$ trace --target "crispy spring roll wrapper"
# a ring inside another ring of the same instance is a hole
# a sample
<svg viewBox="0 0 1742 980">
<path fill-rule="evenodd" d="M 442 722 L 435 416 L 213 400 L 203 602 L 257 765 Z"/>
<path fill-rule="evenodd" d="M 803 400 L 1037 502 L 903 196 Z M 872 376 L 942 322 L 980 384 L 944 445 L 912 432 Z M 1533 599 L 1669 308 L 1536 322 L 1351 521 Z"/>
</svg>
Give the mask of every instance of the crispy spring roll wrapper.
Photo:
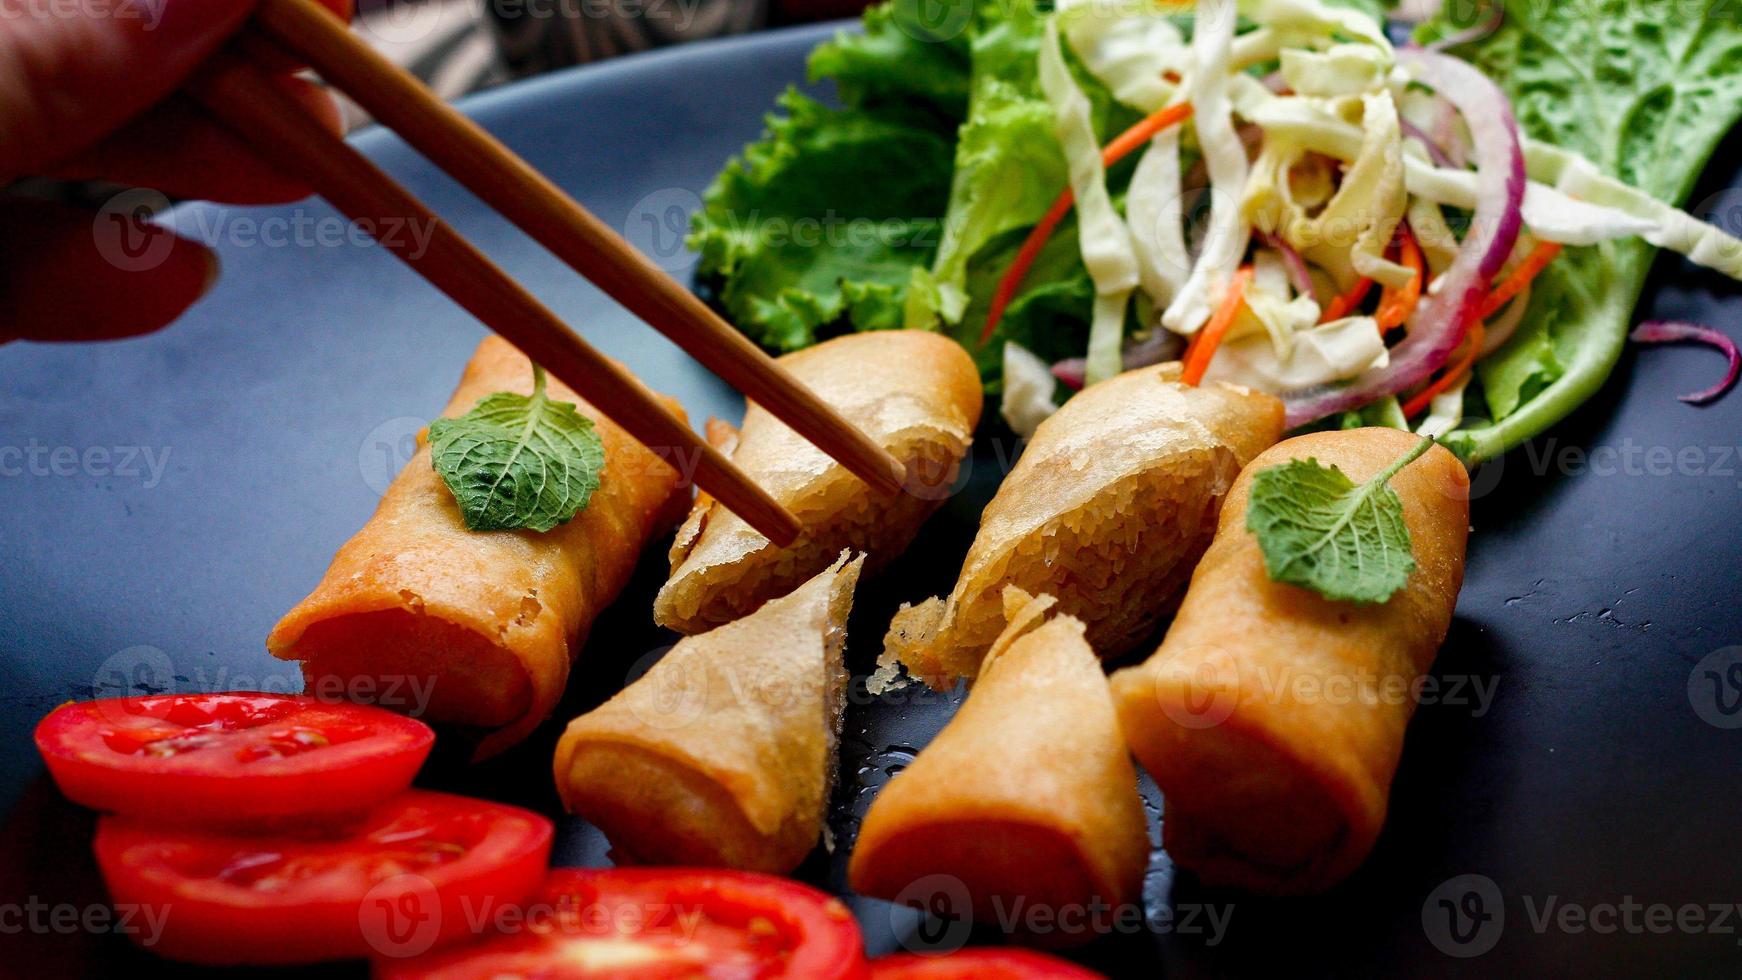
<svg viewBox="0 0 1742 980">
<path fill-rule="evenodd" d="M 833 778 L 847 677 L 842 659 L 846 622 L 863 559 L 845 556 L 786 596 L 772 600 L 742 620 L 679 641 L 649 671 L 602 706 L 573 720 L 558 743 L 553 766 L 556 785 L 566 807 L 597 825 L 610 840 L 615 858 L 634 863 L 718 866 L 775 873 L 789 872 L 805 858 L 820 837 Z"/>
<path fill-rule="evenodd" d="M 672 574 L 655 601 L 655 621 L 684 633 L 698 633 L 737 619 L 826 569 L 844 549 L 866 554 L 866 572 L 873 572 L 907 547 L 926 518 L 946 499 L 983 408 L 981 382 L 971 358 L 954 340 L 925 331 L 878 331 L 845 336 L 781 357 L 778 363 L 909 467 L 908 489 L 893 495 L 878 493 L 758 405 L 750 404 L 739 433 L 720 422 L 709 425 L 710 440 L 804 524 L 804 534 L 791 546 L 779 549 L 735 515 L 702 496 L 677 535 L 671 553 Z"/>
<path fill-rule="evenodd" d="M 1041 424 L 987 508 L 952 593 L 897 612 L 885 640 L 884 665 L 897 661 L 935 687 L 947 687 L 959 676 L 974 676 L 984 654 L 1005 625 L 1000 596 L 1005 585 L 1056 596 L 1060 610 L 1085 622 L 1089 644 L 1103 657 L 1117 656 L 1144 640 L 1176 602 L 1194 563 L 1209 544 L 1222 498 L 1242 467 L 1281 435 L 1285 409 L 1273 396 L 1221 382 L 1192 387 L 1178 383 L 1179 365 L 1169 364 L 1128 371 L 1077 394 Z"/>
<path fill-rule="evenodd" d="M 850 861 L 849 880 L 855 892 L 891 899 L 927 875 L 949 874 L 964 883 L 977 919 L 996 922 L 998 907 L 1083 908 L 1098 899 L 1114 907 L 1138 900 L 1150 848 L 1136 774 L 1118 729 L 1106 679 L 1079 621 L 1066 615 L 1045 619 L 1052 597 L 1031 598 L 1013 586 L 1005 594 L 1010 623 L 987 656 L 979 678 L 957 714 L 907 768 L 880 791 L 864 820 Z"/>
<path fill-rule="evenodd" d="M 1333 601 L 1305 588 L 1271 581 L 1257 540 L 1246 526 L 1247 499 L 1254 474 L 1267 466 L 1310 457 L 1339 468 L 1357 484 L 1375 475 L 1415 445 L 1420 437 L 1386 427 L 1308 434 L 1283 442 L 1253 460 L 1229 495 L 1214 542 L 1197 568 L 1181 608 L 1159 650 L 1146 663 L 1116 672 L 1112 683 L 1121 726 L 1133 751 L 1158 783 L 1167 801 L 1163 843 L 1177 863 L 1209 882 L 1283 894 L 1318 892 L 1343 878 L 1365 858 L 1380 831 L 1413 702 L 1406 692 L 1427 671 L 1448 629 L 1462 580 L 1468 524 L 1468 476 L 1454 454 L 1437 446 L 1394 476 L 1388 483 L 1401 499 L 1416 566 L 1405 587 L 1381 605 Z"/>
<path fill-rule="evenodd" d="M 488 730 L 476 752 L 481 759 L 517 742 L 549 714 L 564 689 L 571 661 L 593 621 L 626 584 L 644 546 L 655 533 L 671 526 L 685 501 L 678 472 L 554 378 L 546 380 L 550 398 L 573 402 L 594 422 L 607 454 L 600 486 L 576 518 L 548 532 L 470 532 L 452 496 L 433 469 L 427 445 L 421 447 L 389 487 L 371 520 L 340 549 L 316 590 L 286 614 L 267 638 L 268 649 L 278 658 L 300 660 L 310 691 L 340 684 L 346 692 L 372 691 L 385 702 L 391 690 L 408 700 L 427 685 L 427 719 Z M 497 391 L 532 392 L 530 361 L 508 342 L 493 336 L 480 343 L 443 415 L 462 416 L 482 398 Z M 682 406 L 666 398 L 666 406 L 682 419 Z"/>
</svg>

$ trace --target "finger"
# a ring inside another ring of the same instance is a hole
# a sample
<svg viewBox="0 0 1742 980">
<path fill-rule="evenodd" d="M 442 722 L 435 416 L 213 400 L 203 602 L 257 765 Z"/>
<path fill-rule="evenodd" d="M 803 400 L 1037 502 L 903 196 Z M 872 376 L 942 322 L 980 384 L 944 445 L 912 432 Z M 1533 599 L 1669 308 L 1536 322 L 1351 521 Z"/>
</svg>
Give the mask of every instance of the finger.
<svg viewBox="0 0 1742 980">
<path fill-rule="evenodd" d="M 255 0 L 115 0 L 103 17 L 75 11 L 76 5 L 28 4 L 0 30 L 0 185 L 17 176 L 39 173 L 102 139 L 170 94 L 245 21 Z M 350 0 L 323 0 L 329 6 L 349 16 Z"/>
<path fill-rule="evenodd" d="M 0 199 L 0 336 L 36 340 L 92 340 L 120 338 L 149 332 L 169 323 L 206 291 L 217 272 L 216 258 L 209 250 L 155 225 L 144 225 L 115 210 L 98 214 L 47 202 L 19 199 Z"/>
<path fill-rule="evenodd" d="M 239 204 L 273 203 L 300 199 L 310 194 L 310 188 L 253 151 L 246 141 L 212 118 L 185 96 L 175 95 L 94 146 L 51 168 L 49 175 L 69 179 L 102 178 L 133 186 L 153 188 L 175 198 L 200 198 Z M 285 77 L 276 79 L 288 94 L 336 134 L 343 132 L 339 108 L 329 93 L 303 79 Z"/>
</svg>

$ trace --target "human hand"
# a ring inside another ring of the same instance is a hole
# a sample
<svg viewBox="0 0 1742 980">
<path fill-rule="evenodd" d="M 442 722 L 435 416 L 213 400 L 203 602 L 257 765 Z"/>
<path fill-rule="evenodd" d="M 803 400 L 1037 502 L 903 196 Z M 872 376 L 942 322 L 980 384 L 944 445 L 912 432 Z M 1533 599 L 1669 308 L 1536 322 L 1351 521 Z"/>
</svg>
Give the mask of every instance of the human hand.
<svg viewBox="0 0 1742 980">
<path fill-rule="evenodd" d="M 310 193 L 297 179 L 280 172 L 178 91 L 185 79 L 245 21 L 255 0 L 0 0 L 0 188 L 24 176 L 109 180 L 185 197 L 249 204 L 295 200 Z M 0 197 L 0 345 L 12 339 L 85 340 L 130 336 L 163 327 L 205 292 L 217 273 L 216 257 L 205 247 L 153 226 L 148 233 L 173 238 L 161 261 L 146 270 L 105 258 L 98 220 L 132 220 L 130 215 L 89 212 L 49 202 Z M 340 117 L 331 97 L 279 64 L 279 81 L 293 97 L 339 132 Z M 348 17 L 351 0 L 322 0 Z"/>
</svg>

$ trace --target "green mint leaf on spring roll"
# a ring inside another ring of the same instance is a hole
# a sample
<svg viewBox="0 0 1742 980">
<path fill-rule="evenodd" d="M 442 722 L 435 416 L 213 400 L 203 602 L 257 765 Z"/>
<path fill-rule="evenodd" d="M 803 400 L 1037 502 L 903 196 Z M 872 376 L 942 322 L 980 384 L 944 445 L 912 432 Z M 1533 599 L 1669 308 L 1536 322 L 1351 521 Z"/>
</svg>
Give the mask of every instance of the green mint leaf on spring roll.
<svg viewBox="0 0 1742 980">
<path fill-rule="evenodd" d="M 1415 566 L 1409 532 L 1404 522 L 1401 500 L 1387 484 L 1391 477 L 1430 448 L 1434 440 L 1429 436 L 1373 478 L 1357 486 L 1336 466 L 1325 467 L 1313 459 L 1293 460 L 1266 468 L 1255 475 L 1247 509 L 1247 527 L 1258 539 L 1270 579 L 1310 589 L 1330 599 L 1381 604 L 1403 586 Z"/>
<path fill-rule="evenodd" d="M 432 464 L 460 507 L 466 527 L 472 531 L 527 530 L 543 532 L 565 523 L 586 506 L 598 485 L 605 460 L 604 446 L 591 421 L 570 403 L 552 400 L 546 395 L 544 371 L 534 364 L 534 392 L 529 396 L 502 391 L 487 396 L 462 417 L 437 419 L 429 428 Z"/>
</svg>

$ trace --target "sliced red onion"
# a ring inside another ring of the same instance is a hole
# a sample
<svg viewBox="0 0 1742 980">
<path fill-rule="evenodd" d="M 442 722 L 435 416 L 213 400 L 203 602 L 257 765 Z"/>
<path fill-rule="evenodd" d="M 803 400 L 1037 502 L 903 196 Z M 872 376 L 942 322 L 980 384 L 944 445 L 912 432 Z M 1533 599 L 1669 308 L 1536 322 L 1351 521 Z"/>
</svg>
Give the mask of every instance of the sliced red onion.
<svg viewBox="0 0 1742 980">
<path fill-rule="evenodd" d="M 1513 334 L 1522 321 L 1529 304 L 1531 295 L 1531 287 L 1527 284 L 1506 306 L 1500 313 L 1486 324 L 1483 344 L 1479 356 L 1486 356 L 1504 344 Z"/>
<path fill-rule="evenodd" d="M 1733 340 L 1718 330 L 1698 324 L 1674 321 L 1649 321 L 1639 325 L 1630 335 L 1630 339 L 1643 343 L 1697 342 L 1707 344 L 1725 353 L 1728 359 L 1728 366 L 1725 376 L 1718 384 L 1703 390 L 1679 396 L 1679 400 L 1696 405 L 1704 405 L 1717 399 L 1733 386 L 1742 370 L 1742 354 Z"/>
<path fill-rule="evenodd" d="M 1465 134 L 1460 127 L 1460 117 L 1455 107 L 1446 99 L 1434 96 L 1435 111 L 1430 132 L 1434 135 L 1434 141 L 1447 155 L 1458 169 L 1464 169 L 1469 165 L 1470 148 Z"/>
<path fill-rule="evenodd" d="M 1478 193 L 1470 227 L 1451 265 L 1442 273 L 1437 291 L 1423 297 L 1410 321 L 1406 338 L 1390 351 L 1389 364 L 1342 386 L 1323 386 L 1284 394 L 1290 428 L 1358 407 L 1423 383 L 1450 358 L 1463 339 L 1492 280 L 1515 245 L 1522 225 L 1521 207 L 1527 178 L 1516 122 L 1505 94 L 1479 70 L 1456 58 L 1416 47 L 1398 50 L 1399 63 L 1415 68 L 1416 77 L 1453 103 L 1464 116 L 1474 139 Z"/>
<path fill-rule="evenodd" d="M 1054 378 L 1073 390 L 1080 391 L 1086 383 L 1086 359 L 1081 357 L 1075 357 L 1062 360 L 1052 365 L 1050 370 Z"/>
<path fill-rule="evenodd" d="M 1462 169 L 1429 134 L 1407 119 L 1400 117 L 1399 122 L 1404 135 L 1418 140 L 1424 147 L 1435 164 L 1440 167 L 1452 169 Z"/>
<path fill-rule="evenodd" d="M 1122 350 L 1122 366 L 1126 370 L 1150 366 L 1179 358 L 1185 344 L 1184 338 L 1165 329 L 1155 328 L 1146 338 L 1126 343 Z M 1074 390 L 1081 390 L 1085 383 L 1086 362 L 1084 358 L 1069 358 L 1055 363 L 1050 370 L 1057 380 Z"/>
<path fill-rule="evenodd" d="M 1315 290 L 1307 264 L 1301 255 L 1281 237 L 1269 232 L 1263 232 L 1259 235 L 1265 246 L 1277 251 L 1281 256 L 1291 283 L 1297 293 L 1310 297 L 1315 296 Z"/>
<path fill-rule="evenodd" d="M 1426 45 L 1427 50 L 1439 52 L 1486 38 L 1498 30 L 1504 21 L 1505 13 L 1504 2 L 1495 1 L 1487 18 L 1477 24 L 1441 38 Z"/>
</svg>

